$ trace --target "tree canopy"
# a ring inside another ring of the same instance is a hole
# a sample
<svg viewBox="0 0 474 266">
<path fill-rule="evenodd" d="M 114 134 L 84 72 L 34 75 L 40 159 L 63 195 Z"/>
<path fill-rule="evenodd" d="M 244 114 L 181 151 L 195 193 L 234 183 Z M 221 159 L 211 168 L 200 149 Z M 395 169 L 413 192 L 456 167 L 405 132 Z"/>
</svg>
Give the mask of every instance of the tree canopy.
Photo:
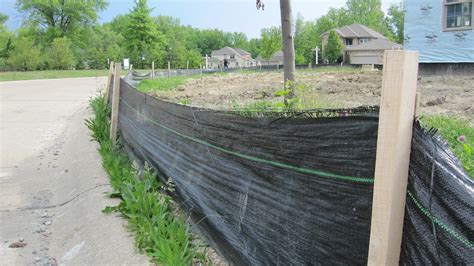
<svg viewBox="0 0 474 266">
<path fill-rule="evenodd" d="M 168 16 L 153 16 L 146 0 L 135 0 L 133 8 L 126 14 L 117 15 L 110 22 L 98 23 L 99 13 L 107 7 L 107 0 L 88 1 L 84 0 L 71 1 L 55 0 L 16 0 L 17 9 L 26 16 L 19 30 L 10 31 L 4 24 L 9 18 L 0 12 L 0 70 L 28 70 L 54 68 L 107 68 L 109 60 L 119 60 L 129 57 L 135 68 L 141 68 L 142 53 L 145 57 L 144 68 L 150 67 L 150 63 L 154 60 L 156 68 L 165 68 L 170 60 L 172 68 L 185 68 L 189 63 L 189 67 L 199 67 L 205 55 L 210 55 L 212 51 L 227 46 L 243 49 L 251 53 L 254 59 L 259 55 L 268 60 L 275 52 L 282 49 L 281 27 L 264 28 L 259 37 L 250 39 L 242 32 L 227 32 L 217 29 L 198 29 L 181 23 L 178 19 Z M 295 57 L 297 64 L 307 64 L 315 61 L 314 49 L 322 44 L 321 35 L 330 30 L 357 22 L 379 31 L 390 39 L 402 43 L 404 34 L 403 29 L 404 12 L 402 4 L 394 4 L 388 9 L 387 16 L 383 13 L 380 0 L 348 0 L 343 8 L 331 8 L 326 14 L 315 20 L 305 20 L 299 13 L 294 20 Z M 67 61 L 59 66 L 52 62 L 56 52 Z M 27 60 L 28 55 L 33 58 Z"/>
</svg>

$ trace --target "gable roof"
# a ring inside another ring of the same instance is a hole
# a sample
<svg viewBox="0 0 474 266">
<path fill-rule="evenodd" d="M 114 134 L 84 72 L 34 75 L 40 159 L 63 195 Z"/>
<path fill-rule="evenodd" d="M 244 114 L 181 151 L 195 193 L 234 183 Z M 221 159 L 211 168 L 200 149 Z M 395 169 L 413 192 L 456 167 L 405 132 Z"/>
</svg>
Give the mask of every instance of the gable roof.
<svg viewBox="0 0 474 266">
<path fill-rule="evenodd" d="M 283 61 L 283 51 L 281 50 L 276 52 L 271 56 L 272 57 L 268 60 L 272 62 L 277 61 Z M 260 55 L 258 55 L 257 60 L 262 61 L 264 61 L 263 57 Z"/>
<path fill-rule="evenodd" d="M 347 26 L 341 27 L 334 30 L 343 38 L 368 38 L 383 39 L 387 39 L 386 37 L 379 33 L 361 24 L 355 23 L 354 24 Z M 326 31 L 328 32 L 323 33 L 323 35 L 329 34 L 330 31 Z"/>
<path fill-rule="evenodd" d="M 242 57 L 247 56 L 252 54 L 240 48 L 232 48 L 228 46 L 226 46 L 218 50 L 212 51 L 211 56 L 222 55 L 237 55 Z"/>
<path fill-rule="evenodd" d="M 354 46 L 348 47 L 346 47 L 345 51 L 355 51 L 374 50 L 388 50 L 399 49 L 403 49 L 403 46 L 399 44 L 389 41 L 386 39 L 375 39 L 366 43 Z"/>
</svg>

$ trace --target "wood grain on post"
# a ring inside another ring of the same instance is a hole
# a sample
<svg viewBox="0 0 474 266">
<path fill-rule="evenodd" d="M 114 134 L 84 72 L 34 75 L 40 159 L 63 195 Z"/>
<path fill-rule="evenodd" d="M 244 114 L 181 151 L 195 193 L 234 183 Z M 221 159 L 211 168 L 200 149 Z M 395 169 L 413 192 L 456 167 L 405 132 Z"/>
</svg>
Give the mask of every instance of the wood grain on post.
<svg viewBox="0 0 474 266">
<path fill-rule="evenodd" d="M 104 96 L 107 103 L 108 103 L 108 101 L 110 90 L 111 83 L 113 75 L 114 67 L 114 61 L 111 61 L 109 67 L 109 72 L 107 81 Z"/>
<path fill-rule="evenodd" d="M 385 51 L 384 70 L 378 134 L 375 176 L 372 211 L 368 265 L 398 265 L 399 263 L 407 187 L 408 171 L 410 158 L 416 94 L 418 69 L 418 52 L 408 51 Z"/>
<path fill-rule="evenodd" d="M 119 106 L 120 98 L 120 82 L 121 78 L 120 74 L 121 70 L 121 63 L 115 63 L 114 84 L 112 98 L 111 122 L 110 131 L 110 139 L 114 142 L 115 142 L 117 138 L 118 122 Z"/>
</svg>

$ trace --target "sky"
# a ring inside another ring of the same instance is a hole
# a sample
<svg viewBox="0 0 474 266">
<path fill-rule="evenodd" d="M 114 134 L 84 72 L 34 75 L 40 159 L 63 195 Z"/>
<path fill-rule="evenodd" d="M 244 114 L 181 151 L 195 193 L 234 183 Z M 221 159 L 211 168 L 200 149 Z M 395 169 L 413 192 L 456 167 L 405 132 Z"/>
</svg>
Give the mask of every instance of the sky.
<svg viewBox="0 0 474 266">
<path fill-rule="evenodd" d="M 263 0 L 265 4 L 265 11 L 257 11 L 255 7 L 255 0 L 148 0 L 149 6 L 153 8 L 152 15 L 166 15 L 179 18 L 183 25 L 190 25 L 197 28 L 216 28 L 230 32 L 243 32 L 250 38 L 260 37 L 260 29 L 280 25 L 280 19 L 279 0 Z M 331 7 L 337 8 L 345 6 L 346 0 L 292 0 L 294 17 L 299 13 L 307 20 L 313 20 L 325 14 Z M 126 14 L 133 8 L 134 0 L 108 0 L 109 4 L 106 10 L 101 12 L 99 22 L 106 22 L 111 21 L 117 14 Z M 10 17 L 6 25 L 12 30 L 18 28 L 24 18 L 24 14 L 19 14 L 15 8 L 15 0 L 0 0 L 1 11 Z M 384 10 L 386 10 L 391 3 L 397 3 L 402 0 L 382 0 Z"/>
</svg>

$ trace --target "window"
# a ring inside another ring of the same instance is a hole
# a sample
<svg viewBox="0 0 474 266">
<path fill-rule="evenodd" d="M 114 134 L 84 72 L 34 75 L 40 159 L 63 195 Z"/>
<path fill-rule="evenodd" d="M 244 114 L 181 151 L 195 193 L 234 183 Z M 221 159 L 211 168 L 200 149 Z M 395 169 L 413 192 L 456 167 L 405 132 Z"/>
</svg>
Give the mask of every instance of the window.
<svg viewBox="0 0 474 266">
<path fill-rule="evenodd" d="M 364 39 L 359 39 L 359 44 L 363 44 L 368 43 L 369 40 L 366 38 L 362 38 Z"/>
<path fill-rule="evenodd" d="M 461 30 L 472 30 L 473 8 L 473 0 L 445 0 L 443 27 L 444 31 Z"/>
<path fill-rule="evenodd" d="M 231 55 L 230 57 L 231 59 L 235 59 L 235 55 Z"/>
<path fill-rule="evenodd" d="M 352 46 L 353 44 L 353 39 L 346 39 L 346 46 Z"/>
</svg>

